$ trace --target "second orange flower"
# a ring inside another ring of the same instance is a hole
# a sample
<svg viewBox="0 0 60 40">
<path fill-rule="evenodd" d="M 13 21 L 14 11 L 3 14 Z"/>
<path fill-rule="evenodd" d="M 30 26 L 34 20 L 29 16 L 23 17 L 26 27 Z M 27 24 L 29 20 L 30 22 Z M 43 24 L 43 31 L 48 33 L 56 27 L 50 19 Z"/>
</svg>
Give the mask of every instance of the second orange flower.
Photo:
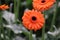
<svg viewBox="0 0 60 40">
<path fill-rule="evenodd" d="M 33 0 L 33 7 L 34 9 L 42 11 L 47 10 L 50 8 L 51 8 L 51 6 L 57 1 L 55 0 Z"/>
</svg>

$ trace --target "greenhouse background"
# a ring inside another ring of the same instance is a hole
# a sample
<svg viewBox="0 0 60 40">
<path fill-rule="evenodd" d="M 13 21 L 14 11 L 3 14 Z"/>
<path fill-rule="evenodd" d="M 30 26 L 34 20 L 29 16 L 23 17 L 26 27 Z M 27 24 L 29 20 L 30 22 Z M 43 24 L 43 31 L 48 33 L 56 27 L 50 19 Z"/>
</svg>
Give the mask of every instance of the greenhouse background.
<svg viewBox="0 0 60 40">
<path fill-rule="evenodd" d="M 25 11 L 31 10 L 34 9 L 32 4 L 33 4 L 33 0 L 0 0 L 0 40 L 60 40 L 60 0 L 56 0 L 56 2 L 52 5 L 52 7 L 47 10 L 46 10 L 42 12 L 44 14 L 45 22 L 44 26 L 40 29 L 35 31 L 35 30 L 29 30 L 29 29 L 27 29 L 23 24 L 22 22 L 23 22 L 22 17 L 23 17 Z M 8 5 L 8 7 L 6 7 L 6 8 L 5 7 L 1 8 L 1 5 L 3 5 L 5 6 Z M 45 1 L 50 1 L 50 0 L 45 0 Z M 38 12 L 38 9 L 37 12 Z M 37 3 L 39 3 L 37 2 Z M 8 8 L 6 9 L 6 8 Z M 38 0 L 39 1 L 39 0 Z M 5 8 L 5 9 L 4 8 Z"/>
</svg>

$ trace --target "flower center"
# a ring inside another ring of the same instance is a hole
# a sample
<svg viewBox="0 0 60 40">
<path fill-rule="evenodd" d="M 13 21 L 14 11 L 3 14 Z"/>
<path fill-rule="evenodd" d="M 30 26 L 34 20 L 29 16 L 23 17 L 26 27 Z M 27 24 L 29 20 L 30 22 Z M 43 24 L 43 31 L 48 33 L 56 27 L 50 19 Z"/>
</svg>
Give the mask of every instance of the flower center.
<svg viewBox="0 0 60 40">
<path fill-rule="evenodd" d="M 40 1 L 43 3 L 46 1 L 44 0 Z"/>
<path fill-rule="evenodd" d="M 32 18 L 33 21 L 36 21 L 36 17 L 34 15 Z"/>
</svg>

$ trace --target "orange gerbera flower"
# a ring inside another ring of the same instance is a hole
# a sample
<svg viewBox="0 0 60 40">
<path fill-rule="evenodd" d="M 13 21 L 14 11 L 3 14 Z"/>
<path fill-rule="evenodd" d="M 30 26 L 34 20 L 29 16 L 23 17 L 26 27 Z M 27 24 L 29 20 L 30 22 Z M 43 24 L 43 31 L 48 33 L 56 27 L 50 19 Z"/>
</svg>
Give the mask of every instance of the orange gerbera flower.
<svg viewBox="0 0 60 40">
<path fill-rule="evenodd" d="M 51 6 L 57 1 L 55 0 L 33 0 L 33 5 L 34 9 L 36 9 L 41 11 L 48 10 L 50 7 L 51 9 Z"/>
<path fill-rule="evenodd" d="M 8 5 L 3 4 L 5 5 L 0 5 L 0 10 L 4 10 L 9 8 Z"/>
<path fill-rule="evenodd" d="M 26 12 L 25 10 L 23 17 L 22 16 L 23 23 L 22 21 L 23 24 L 27 29 L 36 31 L 42 28 L 44 24 L 45 20 L 43 14 L 41 14 L 41 12 L 36 11 L 38 10 L 27 10 Z"/>
</svg>

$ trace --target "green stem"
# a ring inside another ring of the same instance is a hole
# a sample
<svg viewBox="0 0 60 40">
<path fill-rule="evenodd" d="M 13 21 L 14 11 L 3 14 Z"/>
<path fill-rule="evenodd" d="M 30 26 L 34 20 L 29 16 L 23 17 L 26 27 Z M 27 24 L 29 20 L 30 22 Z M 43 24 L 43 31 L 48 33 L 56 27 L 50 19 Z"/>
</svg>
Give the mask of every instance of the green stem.
<svg viewBox="0 0 60 40">
<path fill-rule="evenodd" d="M 1 40 L 1 11 L 0 13 L 0 40 Z M 0 6 L 1 4 L 1 0 L 0 1 Z"/>
<path fill-rule="evenodd" d="M 20 0 L 17 0 L 17 15 L 19 12 Z M 18 18 L 18 15 L 17 16 Z"/>
<path fill-rule="evenodd" d="M 42 29 L 42 40 L 45 40 L 45 24 L 44 22 L 44 27 Z M 43 11 L 44 16 L 45 18 L 45 13 Z"/>
<path fill-rule="evenodd" d="M 45 40 L 45 24 L 42 30 L 42 40 Z"/>
<path fill-rule="evenodd" d="M 2 22 L 2 11 L 0 9 L 0 38 L 1 36 L 1 31 L 3 33 L 4 39 L 5 40 L 6 40 L 4 29 Z"/>
<path fill-rule="evenodd" d="M 8 34 L 9 40 L 13 40 L 11 38 L 10 32 L 11 34 L 11 30 L 10 29 L 6 29 L 8 30 Z"/>
<path fill-rule="evenodd" d="M 17 3 L 16 0 L 14 0 L 14 9 L 15 17 L 15 21 L 17 21 L 17 15 L 16 17 L 17 12 L 16 8 L 17 9 L 16 5 L 17 7 Z"/>
<path fill-rule="evenodd" d="M 29 35 L 29 40 L 33 40 L 32 33 L 31 29 Z"/>
<path fill-rule="evenodd" d="M 55 24 L 55 22 L 57 11 L 58 5 L 58 1 L 56 1 L 55 11 L 54 12 L 52 21 L 50 31 L 54 30 L 53 29 L 53 25 Z"/>
<path fill-rule="evenodd" d="M 15 18 L 16 23 L 17 21 L 19 12 L 20 0 L 14 0 L 14 8 Z"/>
<path fill-rule="evenodd" d="M 2 21 L 1 14 L 1 10 L 0 13 L 0 40 L 1 40 L 1 19 Z"/>
</svg>

